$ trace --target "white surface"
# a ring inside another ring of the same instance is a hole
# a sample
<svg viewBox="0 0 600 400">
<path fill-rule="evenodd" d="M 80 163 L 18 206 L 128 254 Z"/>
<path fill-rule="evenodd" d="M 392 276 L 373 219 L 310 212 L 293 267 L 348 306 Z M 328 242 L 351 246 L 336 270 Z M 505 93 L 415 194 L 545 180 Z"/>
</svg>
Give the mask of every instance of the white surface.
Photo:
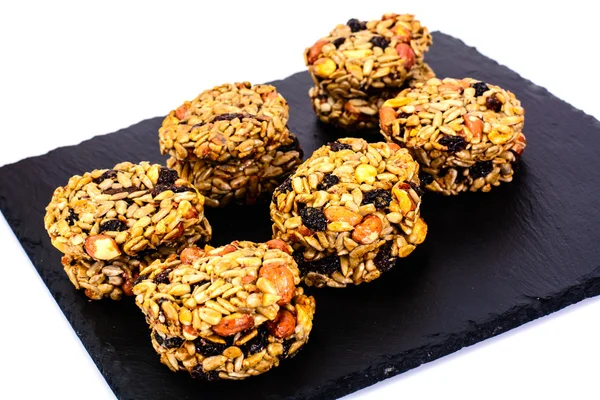
<svg viewBox="0 0 600 400">
<path fill-rule="evenodd" d="M 162 115 L 204 89 L 227 81 L 244 80 L 260 82 L 281 78 L 303 69 L 302 50 L 331 29 L 351 17 L 373 19 L 388 11 L 415 13 L 428 28 L 451 34 L 588 113 L 600 118 L 599 85 L 595 77 L 598 66 L 596 11 L 591 1 L 568 1 L 555 4 L 519 1 L 487 2 L 435 1 L 417 2 L 377 1 L 339 2 L 281 1 L 273 2 L 147 2 L 102 1 L 97 3 L 54 1 L 2 1 L 0 5 L 0 113 L 2 117 L 0 166 L 130 125 L 146 118 Z M 351 395 L 351 399 L 382 398 L 597 398 L 597 372 L 600 300 L 589 300 L 568 309 Z M 111 399 L 112 393 L 67 322 L 2 217 L 0 221 L 0 240 L 5 271 L 10 270 L 10 285 L 5 282 L 3 296 L 5 303 L 0 336 L 3 352 L 0 380 L 5 398 Z"/>
</svg>

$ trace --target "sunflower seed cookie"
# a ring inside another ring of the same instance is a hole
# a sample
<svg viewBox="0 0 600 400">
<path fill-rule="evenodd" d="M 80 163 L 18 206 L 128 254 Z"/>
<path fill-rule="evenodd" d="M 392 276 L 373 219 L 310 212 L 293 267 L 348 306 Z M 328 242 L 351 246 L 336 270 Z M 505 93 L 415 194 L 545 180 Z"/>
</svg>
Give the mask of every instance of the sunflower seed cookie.
<svg viewBox="0 0 600 400">
<path fill-rule="evenodd" d="M 167 162 L 167 166 L 176 170 L 180 176 L 193 184 L 199 192 L 205 196 L 205 205 L 211 207 L 223 207 L 233 203 L 242 204 L 253 204 L 259 201 L 269 198 L 275 188 L 302 162 L 303 154 L 298 140 L 295 135 L 290 134 L 279 148 L 265 152 L 255 159 L 251 158 L 242 160 L 233 158 L 223 163 L 216 163 L 206 160 L 180 161 L 172 156 Z"/>
<path fill-rule="evenodd" d="M 516 163 L 527 145 L 523 130 L 525 111 L 514 94 L 494 85 L 468 78 L 460 80 L 448 78 L 441 80 L 434 78 L 413 88 L 402 91 L 396 98 L 386 101 L 379 112 L 381 132 L 386 139 L 406 147 L 422 166 L 421 179 L 427 189 L 447 195 L 453 195 L 467 191 L 488 191 L 504 182 L 512 182 Z"/>
<path fill-rule="evenodd" d="M 322 122 L 350 131 L 376 129 L 379 125 L 379 118 L 378 113 L 379 109 L 387 99 L 394 98 L 400 91 L 383 92 L 363 98 L 353 98 L 349 99 L 337 98 L 331 95 L 317 86 L 313 86 L 309 91 L 313 109 Z M 410 71 L 406 80 L 403 86 L 410 87 L 414 87 L 417 83 L 426 81 L 436 76 L 428 64 L 423 63 L 419 65 L 415 65 Z"/>
<path fill-rule="evenodd" d="M 208 160 L 223 162 L 233 158 L 246 158 L 250 156 L 256 156 L 279 147 L 289 134 L 287 127 L 289 109 L 286 100 L 270 85 L 251 85 L 248 81 L 243 83 L 225 84 L 203 92 L 192 101 L 188 101 L 173 111 L 165 118 L 159 131 L 159 141 L 162 154 L 168 154 L 179 160 Z"/>
<path fill-rule="evenodd" d="M 125 283 L 130 282 L 141 262 L 138 258 L 151 253 L 168 253 L 197 242 L 207 242 L 212 234 L 211 226 L 204 217 L 204 197 L 196 192 L 190 183 L 179 178 L 175 170 L 143 162 L 137 165 L 125 161 L 109 170 L 96 170 L 71 178 L 66 186 L 57 188 L 47 208 L 44 223 L 53 245 L 65 255 L 62 262 L 70 279 L 77 288 L 84 288 L 90 298 L 108 297 L 119 298 Z"/>
<path fill-rule="evenodd" d="M 320 39 L 311 47 L 304 51 L 305 62 L 316 86 L 337 98 L 349 99 L 358 97 L 364 98 L 379 91 L 387 91 L 401 87 L 412 67 L 423 63 L 423 55 L 431 43 L 431 36 L 428 31 L 413 15 L 385 14 L 381 20 L 362 22 L 355 19 L 349 20 L 346 25 L 338 25 L 327 37 Z"/>
<path fill-rule="evenodd" d="M 174 371 L 187 370 L 193 378 L 210 381 L 220 379 L 238 380 L 263 373 L 278 365 L 280 360 L 293 356 L 308 340 L 315 308 L 314 298 L 304 295 L 303 289 L 297 286 L 300 282 L 298 269 L 291 255 L 292 249 L 280 240 L 273 240 L 266 243 L 236 242 L 217 248 L 207 246 L 204 250 L 193 246 L 184 250 L 178 256 L 172 255 L 163 261 L 158 260 L 141 271 L 140 282 L 132 288 L 136 296 L 136 303 L 143 311 L 150 326 L 152 344 L 164 364 Z"/>
<path fill-rule="evenodd" d="M 273 223 L 273 238 L 280 239 L 291 246 L 305 282 L 309 285 L 338 287 L 372 281 L 395 265 L 398 258 L 406 257 L 426 238 L 427 226 L 420 217 L 421 191 L 418 175 L 419 167 L 406 150 L 393 143 L 367 143 L 364 139 L 345 138 L 328 144 L 315 151 L 284 183 L 275 190 L 269 212 Z"/>
</svg>

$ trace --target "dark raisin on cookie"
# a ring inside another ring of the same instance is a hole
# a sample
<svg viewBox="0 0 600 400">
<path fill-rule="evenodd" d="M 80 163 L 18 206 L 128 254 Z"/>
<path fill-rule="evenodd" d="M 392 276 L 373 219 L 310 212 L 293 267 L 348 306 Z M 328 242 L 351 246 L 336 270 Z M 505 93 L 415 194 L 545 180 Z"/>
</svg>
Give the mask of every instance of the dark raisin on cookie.
<svg viewBox="0 0 600 400">
<path fill-rule="evenodd" d="M 101 233 L 105 231 L 114 232 L 120 232 L 126 229 L 127 227 L 126 223 L 117 219 L 111 219 L 100 224 L 99 232 Z"/>
<path fill-rule="evenodd" d="M 177 171 L 173 169 L 162 167 L 161 166 L 158 179 L 157 184 L 174 184 L 175 182 L 179 177 Z"/>
<path fill-rule="evenodd" d="M 379 47 L 382 49 L 384 49 L 388 47 L 390 42 L 381 36 L 373 36 L 370 40 L 374 47 Z"/>
<path fill-rule="evenodd" d="M 491 110 L 498 112 L 501 110 L 502 106 L 502 102 L 498 99 L 496 95 L 495 94 L 490 96 L 486 99 L 486 107 Z"/>
<path fill-rule="evenodd" d="M 335 39 L 332 43 L 336 48 L 339 48 L 340 45 L 344 43 L 346 39 L 343 37 Z"/>
<path fill-rule="evenodd" d="M 438 143 L 448 148 L 448 152 L 453 153 L 463 150 L 467 147 L 467 144 L 463 137 L 457 136 L 445 136 L 439 139 Z"/>
<path fill-rule="evenodd" d="M 490 159 L 490 161 L 481 161 L 472 166 L 469 171 L 472 178 L 474 179 L 478 179 L 478 178 L 487 176 L 493 169 L 493 163 Z"/>
<path fill-rule="evenodd" d="M 99 177 L 95 179 L 94 180 L 95 183 L 100 183 L 107 179 L 116 179 L 117 177 L 117 171 L 113 170 L 107 170 Z"/>
<path fill-rule="evenodd" d="M 371 203 L 375 205 L 376 209 L 383 209 L 387 208 L 392 200 L 392 196 L 390 192 L 386 190 L 382 189 L 374 189 L 363 194 L 363 199 L 362 204 L 369 204 Z"/>
<path fill-rule="evenodd" d="M 329 173 L 325 174 L 321 182 L 318 184 L 317 189 L 320 190 L 326 190 L 335 185 L 339 183 L 339 177 L 333 174 Z"/>
<path fill-rule="evenodd" d="M 391 255 L 392 248 L 393 242 L 388 240 L 384 245 L 380 247 L 374 259 L 374 263 L 378 270 L 382 272 L 387 272 L 395 265 L 397 258 Z"/>
<path fill-rule="evenodd" d="M 334 141 L 336 142 L 332 142 L 328 143 L 328 145 L 332 151 L 337 152 L 337 151 L 346 150 L 351 150 L 352 148 L 352 146 L 348 144 L 337 142 L 339 141 Z"/>
<path fill-rule="evenodd" d="M 478 97 L 482 95 L 484 93 L 489 90 L 489 88 L 485 82 L 477 82 L 471 85 L 471 87 L 475 89 L 475 96 Z"/>
<path fill-rule="evenodd" d="M 327 221 L 325 216 L 322 210 L 318 208 L 310 207 L 306 207 L 299 212 L 301 218 L 304 225 L 313 231 L 325 231 L 327 227 Z"/>
</svg>

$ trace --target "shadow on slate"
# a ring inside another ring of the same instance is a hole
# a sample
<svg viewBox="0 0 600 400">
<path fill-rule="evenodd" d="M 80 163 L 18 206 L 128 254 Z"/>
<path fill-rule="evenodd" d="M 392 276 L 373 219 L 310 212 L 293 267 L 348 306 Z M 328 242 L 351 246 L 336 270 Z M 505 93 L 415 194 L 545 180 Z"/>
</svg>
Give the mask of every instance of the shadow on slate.
<svg viewBox="0 0 600 400">
<path fill-rule="evenodd" d="M 43 226 L 44 209 L 55 187 L 65 184 L 71 175 L 98 168 L 108 168 L 123 160 L 165 162 L 159 153 L 156 133 L 162 118 L 150 119 L 112 134 L 94 138 L 75 146 L 57 149 L 43 156 L 31 158 L 0 168 L 0 208 L 44 281 L 117 397 L 124 399 L 199 399 L 243 397 L 269 399 L 339 397 L 525 323 L 600 292 L 600 214 L 598 198 L 600 194 L 600 123 L 459 41 L 440 33 L 434 33 L 434 44 L 426 58 L 439 76 L 472 77 L 495 83 L 516 93 L 527 111 L 525 127 L 529 145 L 524 155 L 521 171 L 513 183 L 498 188 L 487 194 L 468 194 L 450 199 L 427 193 L 422 213 L 430 228 L 427 240 L 414 254 L 375 282 L 342 290 L 312 290 L 317 299 L 317 312 L 310 343 L 294 358 L 265 375 L 241 382 L 208 384 L 192 381 L 185 373 L 175 374 L 160 364 L 150 344 L 147 326 L 132 300 L 91 302 L 71 286 L 59 263 L 60 255 L 51 245 Z M 306 154 L 341 135 L 316 121 L 307 94 L 312 79 L 304 72 L 274 83 L 287 99 L 291 108 L 290 129 L 297 133 Z M 271 235 L 267 204 L 252 207 L 206 211 L 215 232 L 214 244 L 220 245 L 237 238 L 264 242 Z"/>
</svg>

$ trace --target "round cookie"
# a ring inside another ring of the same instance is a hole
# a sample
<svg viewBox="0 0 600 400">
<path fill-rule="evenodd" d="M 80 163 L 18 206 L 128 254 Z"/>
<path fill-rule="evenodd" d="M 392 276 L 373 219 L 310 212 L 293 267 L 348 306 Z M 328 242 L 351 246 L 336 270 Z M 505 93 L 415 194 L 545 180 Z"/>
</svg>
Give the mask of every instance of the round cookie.
<svg viewBox="0 0 600 400">
<path fill-rule="evenodd" d="M 293 247 L 294 255 L 307 285 L 340 287 L 372 281 L 395 265 L 397 258 L 407 257 L 425 238 L 428 227 L 420 217 L 421 192 L 418 174 L 419 167 L 406 150 L 393 143 L 367 143 L 364 139 L 346 138 L 328 144 L 315 151 L 284 183 L 275 190 L 269 212 L 273 223 L 273 238 L 280 239 Z"/>
<path fill-rule="evenodd" d="M 275 188 L 302 162 L 303 153 L 296 135 L 291 134 L 285 140 L 280 147 L 262 154 L 256 159 L 251 158 L 243 160 L 233 158 L 224 163 L 218 164 L 206 160 L 184 161 L 179 161 L 172 156 L 167 162 L 167 166 L 176 170 L 181 177 L 192 183 L 201 194 L 205 196 L 205 205 L 209 207 L 223 207 L 232 203 L 243 204 L 253 204 L 270 196 Z"/>
<path fill-rule="evenodd" d="M 422 167 L 421 180 L 427 189 L 447 195 L 453 195 L 467 191 L 488 191 L 504 182 L 512 181 L 516 163 L 519 159 L 526 145 L 523 129 L 525 111 L 514 94 L 494 85 L 468 78 L 460 80 L 448 78 L 441 80 L 434 78 L 411 89 L 404 90 L 395 98 L 385 102 L 379 113 L 381 132 L 385 138 L 408 148 Z"/>
<path fill-rule="evenodd" d="M 378 112 L 380 108 L 387 99 L 394 98 L 400 91 L 384 92 L 363 98 L 353 98 L 349 99 L 339 98 L 335 98 L 317 86 L 313 86 L 309 91 L 313 109 L 322 122 L 350 131 L 374 129 L 379 126 L 379 119 Z M 423 63 L 412 68 L 403 86 L 410 87 L 414 87 L 417 83 L 423 82 L 436 76 L 433 71 L 427 64 Z"/>
<path fill-rule="evenodd" d="M 208 160 L 223 162 L 233 158 L 246 158 L 250 156 L 256 156 L 279 147 L 289 134 L 287 127 L 289 110 L 286 100 L 270 85 L 251 85 L 248 81 L 243 83 L 225 84 L 203 92 L 192 101 L 188 101 L 173 111 L 165 118 L 159 131 L 159 141 L 162 154 L 169 154 L 179 160 Z"/>
<path fill-rule="evenodd" d="M 125 161 L 108 170 L 96 170 L 71 178 L 66 186 L 57 188 L 47 208 L 44 223 L 53 244 L 57 249 L 66 255 L 87 260 L 110 261 L 122 255 L 135 256 L 143 251 L 154 250 L 162 246 L 177 247 L 210 240 L 212 233 L 211 226 L 204 217 L 204 197 L 198 193 L 189 182 L 179 178 L 175 170 L 144 162 L 136 165 Z"/>
<path fill-rule="evenodd" d="M 431 43 L 431 36 L 428 31 L 413 15 L 385 14 L 382 19 L 365 22 L 352 19 L 345 25 L 338 25 L 328 36 L 318 40 L 313 46 L 305 50 L 304 57 L 310 73 L 317 86 L 336 98 L 345 98 L 366 97 L 381 91 L 388 91 L 401 87 L 412 67 L 417 64 L 422 64 L 423 55 Z"/>
<path fill-rule="evenodd" d="M 292 249 L 280 240 L 272 240 L 266 243 L 236 242 L 217 248 L 207 246 L 204 250 L 193 246 L 184 250 L 178 256 L 172 255 L 165 260 L 158 260 L 141 271 L 139 282 L 134 288 L 136 303 L 143 311 L 150 326 L 152 345 L 160 356 L 161 361 L 173 371 L 186 370 L 195 378 L 205 380 L 229 379 L 238 380 L 263 373 L 278 365 L 281 360 L 293 356 L 308 340 L 315 308 L 314 298 L 305 296 L 301 287 L 298 268 L 290 253 Z"/>
</svg>

